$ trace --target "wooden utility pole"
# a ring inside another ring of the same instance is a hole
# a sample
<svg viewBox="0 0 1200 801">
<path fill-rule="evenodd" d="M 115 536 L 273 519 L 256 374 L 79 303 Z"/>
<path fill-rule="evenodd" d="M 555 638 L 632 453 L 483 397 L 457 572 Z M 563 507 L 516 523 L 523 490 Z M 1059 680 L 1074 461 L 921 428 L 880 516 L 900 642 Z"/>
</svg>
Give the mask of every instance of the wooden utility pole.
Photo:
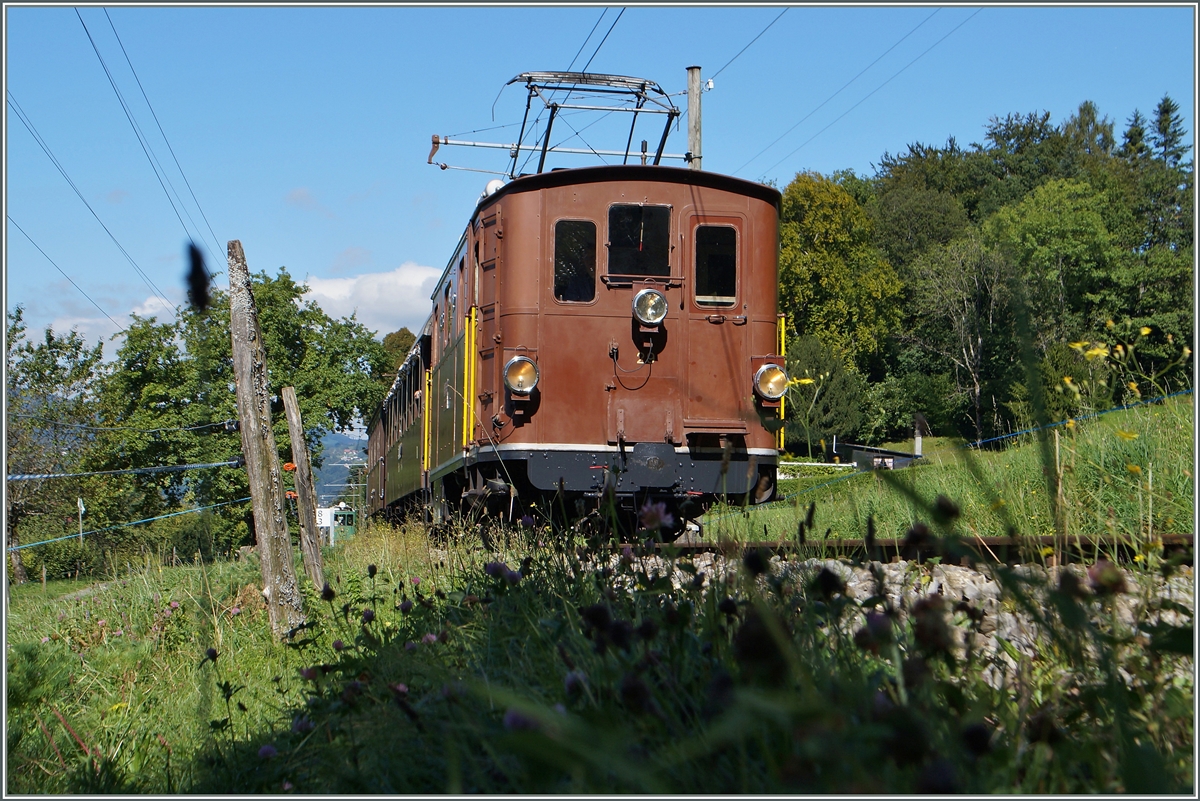
<svg viewBox="0 0 1200 801">
<path fill-rule="evenodd" d="M 295 480 L 299 517 L 301 549 L 306 572 L 316 588 L 320 591 L 324 584 L 323 563 L 320 548 L 320 540 L 316 522 L 316 496 L 306 440 L 294 387 L 283 387 L 282 394 L 292 448 L 292 459 L 296 466 Z"/>
<path fill-rule="evenodd" d="M 230 294 L 231 331 L 233 361 L 240 428 L 252 503 L 255 533 L 261 561 L 264 589 L 270 621 L 275 635 L 280 636 L 306 622 L 294 569 L 290 536 L 286 521 L 280 466 L 271 421 L 271 400 L 264 349 L 246 261 L 240 241 L 230 240 L 227 253 Z"/>
<path fill-rule="evenodd" d="M 687 67 L 688 81 L 688 152 L 692 155 L 688 165 L 690 170 L 700 170 L 702 157 L 701 136 L 701 67 L 697 66 Z"/>
</svg>

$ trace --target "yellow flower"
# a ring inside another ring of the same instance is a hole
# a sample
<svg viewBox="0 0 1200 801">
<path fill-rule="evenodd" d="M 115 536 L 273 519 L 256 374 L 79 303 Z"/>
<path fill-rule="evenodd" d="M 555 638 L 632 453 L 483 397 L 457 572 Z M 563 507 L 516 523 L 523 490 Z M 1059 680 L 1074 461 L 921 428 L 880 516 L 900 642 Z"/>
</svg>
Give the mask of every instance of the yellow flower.
<svg viewBox="0 0 1200 801">
<path fill-rule="evenodd" d="M 1115 326 L 1113 320 L 1110 319 L 1106 321 L 1106 327 L 1107 329 L 1111 329 Z"/>
<path fill-rule="evenodd" d="M 1082 349 L 1089 344 L 1087 341 L 1079 341 L 1075 342 L 1069 343 L 1069 347 L 1077 351 L 1082 352 Z"/>
<path fill-rule="evenodd" d="M 1124 356 L 1125 350 L 1124 346 L 1120 344 L 1117 344 L 1114 349 L 1118 356 Z"/>
<path fill-rule="evenodd" d="M 1062 380 L 1064 384 L 1069 385 L 1071 385 L 1073 380 L 1071 376 L 1067 375 L 1069 376 L 1064 376 Z"/>
<path fill-rule="evenodd" d="M 1138 389 L 1137 383 L 1133 381 L 1129 381 L 1127 385 L 1129 389 L 1136 392 Z"/>
<path fill-rule="evenodd" d="M 1139 435 L 1137 433 L 1119 429 L 1115 432 L 1119 437 L 1127 441 L 1132 441 L 1138 438 Z"/>
<path fill-rule="evenodd" d="M 1067 419 L 1066 426 L 1068 429 L 1073 431 L 1076 427 L 1076 421 L 1073 419 Z"/>
<path fill-rule="evenodd" d="M 815 380 L 811 378 L 799 378 L 801 379 L 796 379 L 791 382 L 800 385 L 804 385 L 811 384 L 815 383 Z"/>
<path fill-rule="evenodd" d="M 1144 561 L 1145 557 L 1141 554 L 1138 554 L 1134 556 L 1134 561 L 1136 562 L 1140 562 Z"/>
<path fill-rule="evenodd" d="M 119 702 L 109 707 L 108 712 L 113 712 L 117 710 L 127 706 L 126 702 Z"/>
<path fill-rule="evenodd" d="M 991 503 L 990 507 L 992 511 L 997 511 L 1006 505 L 1006 502 L 1002 498 L 998 498 Z"/>
<path fill-rule="evenodd" d="M 1102 344 L 1097 344 L 1085 352 L 1084 355 L 1086 359 L 1091 360 L 1098 357 L 1104 357 L 1108 356 L 1108 348 Z"/>
<path fill-rule="evenodd" d="M 1041 550 L 1041 556 L 1048 556 L 1054 553 L 1054 549 L 1049 546 L 1044 546 Z"/>
<path fill-rule="evenodd" d="M 1151 332 L 1151 328 L 1147 326 L 1140 327 L 1139 333 L 1143 336 L 1148 336 Z"/>
<path fill-rule="evenodd" d="M 1136 475 L 1140 475 L 1142 471 L 1139 465 L 1133 464 L 1127 464 L 1126 467 L 1128 471 L 1132 474 Z"/>
</svg>

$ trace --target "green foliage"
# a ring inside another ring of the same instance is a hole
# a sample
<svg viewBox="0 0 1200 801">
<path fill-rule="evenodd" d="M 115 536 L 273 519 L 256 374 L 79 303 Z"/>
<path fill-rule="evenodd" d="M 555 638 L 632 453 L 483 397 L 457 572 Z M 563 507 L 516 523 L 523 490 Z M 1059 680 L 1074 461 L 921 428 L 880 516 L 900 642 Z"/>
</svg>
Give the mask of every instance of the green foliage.
<svg viewBox="0 0 1200 801">
<path fill-rule="evenodd" d="M 813 336 L 803 336 L 788 343 L 787 368 L 792 381 L 787 391 L 787 405 L 791 409 L 785 431 L 787 441 L 798 447 L 802 442 L 806 458 L 821 454 L 820 441 L 829 441 L 835 435 L 850 439 L 858 432 L 862 419 L 862 400 L 866 390 L 866 383 L 854 367 L 847 364 L 843 356 Z"/>
<path fill-rule="evenodd" d="M 894 271 L 871 244 L 871 222 L 852 196 L 836 182 L 814 173 L 801 173 L 783 190 L 780 265 L 780 305 L 792 330 L 814 336 L 830 347 L 842 350 L 852 362 L 863 366 L 895 324 L 898 317 L 894 302 L 901 288 Z"/>
<path fill-rule="evenodd" d="M 393 368 L 398 369 L 402 364 L 409 351 L 416 340 L 416 336 L 406 327 L 388 334 L 382 340 L 383 346 L 388 355 L 389 361 Z"/>
</svg>

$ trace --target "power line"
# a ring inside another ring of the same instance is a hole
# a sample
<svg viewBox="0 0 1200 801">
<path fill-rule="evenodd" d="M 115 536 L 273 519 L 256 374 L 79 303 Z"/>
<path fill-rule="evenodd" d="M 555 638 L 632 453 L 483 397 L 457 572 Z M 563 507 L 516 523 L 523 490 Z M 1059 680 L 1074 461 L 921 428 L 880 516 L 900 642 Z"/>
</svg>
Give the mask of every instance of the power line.
<svg viewBox="0 0 1200 801">
<path fill-rule="evenodd" d="M 890 47 L 816 107 L 767 146 L 733 172 L 735 175 L 770 149 L 838 95 L 853 83 L 867 71 L 914 33 L 941 10 L 936 8 L 931 14 L 919 23 Z"/>
<path fill-rule="evenodd" d="M 76 473 L 18 474 L 9 474 L 5 479 L 9 481 L 36 480 L 58 478 L 73 478 L 104 475 L 135 474 L 148 474 L 172 472 L 178 472 L 195 469 L 206 469 L 222 467 L 238 467 L 244 464 L 243 457 L 222 462 L 168 466 L 156 466 L 143 468 L 125 469 Z"/>
<path fill-rule="evenodd" d="M 122 334 L 127 330 L 118 323 L 93 299 L 64 271 L 57 265 L 54 261 L 9 215 L 6 215 L 8 219 L 51 264 L 86 298 L 107 318 L 119 329 Z"/>
<path fill-rule="evenodd" d="M 593 27 L 568 66 L 567 72 L 571 71 L 571 69 L 598 26 L 603 19 L 609 9 L 605 7 Z"/>
<path fill-rule="evenodd" d="M 605 43 L 626 9 L 623 7 L 592 55 L 581 71 L 581 72 L 586 73 L 588 68 L 598 53 Z"/>
<path fill-rule="evenodd" d="M 103 69 L 146 157 L 187 238 L 194 239 L 183 219 L 171 193 L 175 190 L 175 197 L 179 197 L 173 186 L 168 190 L 167 185 L 171 183 L 161 165 L 136 121 L 129 106 L 119 89 L 85 22 L 76 7 L 76 14 Z M 195 227 L 199 230 L 185 206 L 184 212 Z M 184 206 L 181 198 L 178 205 Z M 203 241 L 203 237 L 195 237 Z"/>
<path fill-rule="evenodd" d="M 790 8 L 785 8 L 782 12 L 732 58 L 714 74 L 710 77 L 714 79 L 729 66 L 775 24 Z"/>
<path fill-rule="evenodd" d="M 195 203 L 211 234 L 216 245 L 220 250 L 220 242 L 205 214 L 185 174 L 153 108 L 128 55 L 111 19 L 106 8 L 104 10 L 114 34 L 119 44 L 150 111 L 174 161 Z"/>
<path fill-rule="evenodd" d="M 974 17 L 984 9 L 979 8 L 970 16 L 938 40 L 881 84 L 799 146 L 766 170 L 769 171 L 793 155 L 822 133 L 827 130 L 860 105 L 897 77 Z"/>
<path fill-rule="evenodd" d="M 65 540 L 74 539 L 93 534 L 132 526 L 181 515 L 198 513 L 206 510 L 244 502 L 250 500 L 250 496 L 241 499 L 233 500 L 196 508 L 179 511 L 136 521 L 118 524 L 90 531 L 17 546 L 7 548 L 10 552 Z"/>
<path fill-rule="evenodd" d="M 40 147 L 108 235 L 138 274 L 155 295 L 167 305 L 177 312 L 179 307 L 167 300 L 163 294 L 129 254 L 99 217 L 90 204 L 84 197 L 78 187 L 68 174 L 40 135 L 16 100 L 11 90 L 7 90 L 7 102 L 16 112 L 18 117 Z"/>
<path fill-rule="evenodd" d="M 124 426 L 93 426 L 82 424 L 67 423 L 59 421 L 43 421 L 44 425 L 75 428 L 99 431 L 129 431 L 141 433 L 154 433 L 197 430 L 216 427 L 223 427 L 232 431 L 237 422 L 233 420 L 212 423 L 181 427 L 170 427 L 146 429 Z M 11 413 L 15 417 L 33 419 L 39 419 L 41 415 L 24 413 Z"/>
</svg>

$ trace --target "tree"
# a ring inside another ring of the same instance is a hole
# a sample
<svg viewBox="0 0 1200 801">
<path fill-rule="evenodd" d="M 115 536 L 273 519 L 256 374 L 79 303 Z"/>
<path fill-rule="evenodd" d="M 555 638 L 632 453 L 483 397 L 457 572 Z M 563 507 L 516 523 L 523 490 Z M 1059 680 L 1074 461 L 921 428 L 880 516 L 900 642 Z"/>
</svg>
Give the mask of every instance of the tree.
<svg viewBox="0 0 1200 801">
<path fill-rule="evenodd" d="M 389 333 L 383 339 L 382 343 L 390 362 L 395 370 L 400 367 L 416 339 L 415 335 L 406 327 L 402 327 L 400 330 Z"/>
<path fill-rule="evenodd" d="M 785 435 L 793 443 L 804 442 L 807 456 L 814 456 L 813 445 L 823 439 L 827 441 L 833 436 L 853 436 L 858 432 L 862 419 L 862 400 L 866 392 L 866 382 L 837 351 L 813 336 L 803 336 L 788 344 L 787 367 L 793 383 L 789 386 L 787 398 L 788 411 Z"/>
<path fill-rule="evenodd" d="M 1152 127 L 1149 137 L 1156 158 L 1171 169 L 1181 167 L 1183 157 L 1187 152 L 1187 148 L 1183 143 L 1185 132 L 1177 103 L 1168 96 L 1164 95 L 1155 109 Z"/>
<path fill-rule="evenodd" d="M 6 315 L 6 467 L 9 474 L 32 474 L 74 472 L 91 443 L 93 417 L 95 380 L 103 371 L 101 342 L 89 348 L 76 330 L 60 336 L 47 326 L 42 339 L 35 343 L 26 338 L 22 306 Z M 61 521 L 64 510 L 75 510 L 78 485 L 69 479 L 6 481 L 6 525 L 9 549 L 20 545 L 20 532 L 27 518 L 55 516 Z M 27 579 L 20 550 L 10 551 L 15 582 L 20 583 Z"/>
<path fill-rule="evenodd" d="M 872 244 L 870 221 L 851 195 L 835 182 L 816 173 L 801 173 L 784 189 L 782 206 L 780 268 L 780 305 L 793 331 L 813 336 L 844 353 L 851 362 L 863 363 L 874 353 L 893 328 L 899 317 L 895 302 L 901 287 L 895 273 Z"/>
</svg>

